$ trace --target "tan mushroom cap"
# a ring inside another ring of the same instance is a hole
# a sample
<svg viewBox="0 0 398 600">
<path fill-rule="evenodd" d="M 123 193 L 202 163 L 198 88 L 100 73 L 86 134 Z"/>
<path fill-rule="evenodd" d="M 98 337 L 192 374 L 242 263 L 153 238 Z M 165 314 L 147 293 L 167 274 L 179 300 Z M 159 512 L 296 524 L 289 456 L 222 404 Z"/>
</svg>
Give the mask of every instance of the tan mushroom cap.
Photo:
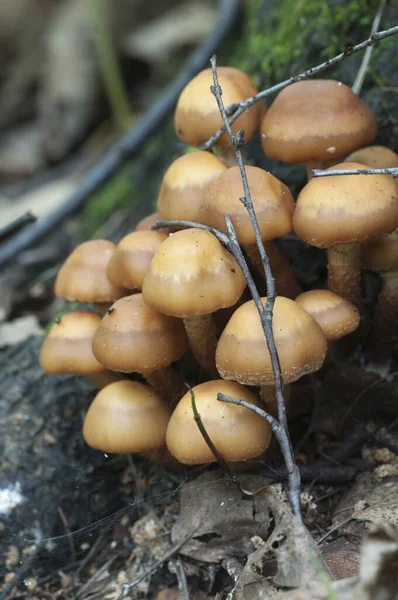
<svg viewBox="0 0 398 600">
<path fill-rule="evenodd" d="M 386 236 L 375 239 L 363 245 L 361 249 L 361 257 L 363 266 L 367 269 L 377 272 L 390 271 L 398 268 L 398 229 L 393 231 L 393 232 Z"/>
<path fill-rule="evenodd" d="M 136 289 L 141 290 L 144 278 L 148 269 L 154 254 L 161 243 L 168 237 L 167 234 L 154 231 L 136 231 L 125 236 L 118 244 L 107 266 L 107 277 L 112 284 L 131 290 Z"/>
<path fill-rule="evenodd" d="M 388 147 L 373 145 L 355 151 L 348 156 L 345 160 L 345 162 L 352 162 L 359 163 L 366 165 L 370 168 L 394 168 L 398 167 L 398 155 Z"/>
<path fill-rule="evenodd" d="M 91 345 L 93 336 L 101 321 L 101 316 L 88 311 L 75 311 L 65 314 L 55 322 L 42 345 L 40 353 L 40 364 L 43 370 L 50 374 L 78 374 L 87 375 L 105 372 L 104 366 L 98 362 L 92 351 Z"/>
<path fill-rule="evenodd" d="M 164 368 L 180 358 L 186 349 L 188 343 L 183 323 L 178 319 L 157 312 L 148 307 L 144 301 L 142 294 L 137 294 L 119 299 L 114 303 L 108 312 L 103 318 L 93 338 L 92 344 L 93 352 L 98 361 L 110 370 L 128 373 L 135 372 L 145 374 Z"/>
<path fill-rule="evenodd" d="M 224 215 L 227 214 L 231 217 L 239 242 L 246 245 L 251 245 L 256 243 L 255 233 L 248 213 L 240 199 L 244 193 L 239 167 L 235 166 L 228 169 L 216 180 L 208 185 L 202 204 L 202 222 L 223 231 L 227 232 Z M 287 186 L 269 173 L 257 167 L 246 166 L 246 172 L 253 204 L 257 217 L 262 238 L 268 240 L 285 235 L 291 231 L 294 206 L 293 198 Z"/>
<path fill-rule="evenodd" d="M 310 290 L 298 296 L 295 301 L 313 317 L 321 327 L 324 334 L 328 340 L 337 340 L 353 332 L 359 326 L 360 320 L 360 314 L 356 307 L 350 302 L 336 294 L 328 290 Z"/>
<path fill-rule="evenodd" d="M 140 383 L 126 380 L 110 384 L 99 392 L 90 406 L 85 419 L 83 429 L 83 436 L 88 445 L 103 452 L 118 453 L 146 452 L 162 446 L 165 442 L 165 437 L 167 426 L 170 416 L 170 410 L 165 402 L 150 386 Z"/>
<path fill-rule="evenodd" d="M 253 301 L 249 301 L 237 309 L 221 335 L 216 352 L 216 363 L 219 374 L 225 379 L 234 380 L 246 385 L 270 385 L 274 384 L 271 360 L 261 324 L 259 314 Z M 283 379 L 285 383 L 291 383 L 305 375 L 316 371 L 321 368 L 325 358 L 327 349 L 327 341 L 321 328 L 312 316 L 294 301 L 278 295 L 275 302 L 273 313 L 273 329 L 275 342 L 279 357 Z M 266 305 L 266 298 L 262 298 L 263 305 Z"/>
<path fill-rule="evenodd" d="M 164 176 L 157 202 L 157 207 L 162 219 L 171 220 L 201 221 L 200 209 L 204 191 L 206 185 L 220 176 L 227 168 L 221 160 L 211 153 L 202 151 L 196 151 L 182 156 L 172 163 Z"/>
<path fill-rule="evenodd" d="M 217 394 L 222 393 L 226 395 L 244 400 L 259 407 L 263 407 L 262 403 L 250 392 L 238 383 L 216 380 L 201 384 L 193 388 L 196 407 L 206 430 L 219 453 L 225 460 L 233 462 L 247 460 L 260 456 L 269 446 L 271 439 L 271 427 L 267 421 L 246 408 L 234 405 L 222 403 L 217 400 Z M 216 460 L 199 430 L 193 416 L 190 391 L 179 402 L 172 415 L 167 429 L 166 440 L 167 446 L 171 453 L 181 462 L 187 464 L 203 464 L 212 462 Z"/>
<path fill-rule="evenodd" d="M 113 285 L 107 278 L 106 269 L 109 261 L 116 247 L 115 243 L 105 240 L 91 240 L 78 245 L 65 261 L 58 274 L 55 284 L 55 294 L 68 300 L 91 303 L 111 302 L 123 296 L 126 292 L 122 287 Z"/>
<path fill-rule="evenodd" d="M 325 248 L 338 244 L 361 243 L 378 236 L 390 233 L 398 226 L 398 196 L 397 187 L 392 177 L 388 175 L 342 175 L 336 176 L 313 178 L 303 189 L 298 197 L 293 218 L 293 227 L 298 236 L 309 244 L 321 248 Z M 363 169 L 368 167 L 359 163 L 340 163 L 332 169 Z"/>
<path fill-rule="evenodd" d="M 208 314 L 235 304 L 242 294 L 246 284 L 243 273 L 233 257 L 210 232 L 198 229 L 186 229 L 173 234 L 159 246 L 143 283 L 143 296 L 146 303 L 154 309 L 169 315 L 183 317 Z"/>
<path fill-rule="evenodd" d="M 147 231 L 152 230 L 152 228 L 160 219 L 159 213 L 155 212 L 145 217 L 138 222 L 135 228 L 135 231 Z M 157 230 L 158 232 L 169 234 L 171 229 L 166 228 L 162 228 Z"/>
<path fill-rule="evenodd" d="M 206 141 L 223 126 L 223 121 L 218 108 L 216 100 L 210 90 L 213 83 L 212 69 L 205 69 L 192 79 L 181 93 L 176 108 L 174 122 L 176 132 L 179 138 L 188 144 L 199 146 Z M 217 67 L 219 81 L 222 91 L 223 102 L 226 107 L 232 104 L 241 102 L 249 97 L 256 95 L 258 91 L 254 83 L 247 74 L 237 69 L 229 67 Z M 264 105 L 257 103 L 246 110 L 232 125 L 232 129 L 235 135 L 242 128 L 245 132 L 245 140 L 248 141 L 259 128 L 261 118 L 264 112 Z M 216 144 L 220 146 L 230 146 L 230 141 L 227 134 L 223 134 Z"/>
<path fill-rule="evenodd" d="M 313 161 L 328 161 L 341 158 L 356 149 L 371 143 L 376 136 L 377 126 L 375 117 L 370 108 L 347 86 L 334 80 L 307 80 L 294 83 L 281 91 L 265 115 L 261 125 L 261 139 L 264 152 L 271 158 L 291 164 L 306 163 Z"/>
</svg>

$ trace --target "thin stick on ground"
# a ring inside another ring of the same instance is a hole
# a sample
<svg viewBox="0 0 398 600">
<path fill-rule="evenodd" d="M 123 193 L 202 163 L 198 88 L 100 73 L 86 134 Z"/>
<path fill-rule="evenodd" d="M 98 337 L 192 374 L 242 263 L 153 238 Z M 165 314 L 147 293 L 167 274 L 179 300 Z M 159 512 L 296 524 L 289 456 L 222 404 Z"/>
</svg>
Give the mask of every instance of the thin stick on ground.
<svg viewBox="0 0 398 600">
<path fill-rule="evenodd" d="M 345 169 L 340 170 L 338 169 L 332 169 L 328 170 L 316 169 L 312 170 L 312 174 L 313 178 L 327 176 L 352 175 L 390 175 L 394 178 L 398 178 L 398 167 L 391 167 L 393 168 L 363 169 L 355 169 L 351 170 Z"/>
<path fill-rule="evenodd" d="M 349 46 L 345 51 L 322 63 L 273 86 L 246 100 L 228 107 L 226 112 L 229 118 L 229 124 L 232 125 L 244 111 L 256 103 L 263 100 L 296 82 L 313 77 L 336 65 L 356 53 L 374 45 L 380 41 L 398 33 L 398 25 L 391 28 L 377 32 L 367 39 L 353 46 Z M 226 126 L 224 125 L 206 142 L 201 147 L 202 150 L 210 150 L 226 131 Z"/>
<path fill-rule="evenodd" d="M 289 496 L 293 511 L 297 518 L 301 521 L 300 492 L 300 473 L 295 463 L 293 450 L 288 430 L 285 405 L 283 393 L 283 380 L 272 328 L 272 315 L 276 296 L 275 283 L 272 273 L 268 256 L 265 250 L 253 205 L 241 148 L 244 143 L 244 131 L 239 131 L 235 137 L 232 131 L 222 99 L 222 90 L 219 83 L 215 55 L 210 60 L 213 76 L 213 85 L 211 91 L 215 97 L 227 133 L 230 139 L 240 171 L 244 192 L 244 197 L 240 199 L 248 212 L 254 229 L 257 243 L 264 269 L 267 287 L 267 300 L 264 308 L 256 287 L 250 290 L 258 311 L 271 360 L 278 411 L 278 438 L 288 472 Z M 226 222 L 230 238 L 232 242 L 236 236 L 230 219 L 226 216 Z M 238 245 L 237 254 L 242 253 L 239 244 Z"/>
<path fill-rule="evenodd" d="M 168 565 L 169 571 L 175 575 L 178 583 L 178 588 L 181 593 L 181 600 L 190 600 L 189 592 L 184 567 L 182 561 L 179 556 L 175 561 L 170 561 Z"/>
</svg>

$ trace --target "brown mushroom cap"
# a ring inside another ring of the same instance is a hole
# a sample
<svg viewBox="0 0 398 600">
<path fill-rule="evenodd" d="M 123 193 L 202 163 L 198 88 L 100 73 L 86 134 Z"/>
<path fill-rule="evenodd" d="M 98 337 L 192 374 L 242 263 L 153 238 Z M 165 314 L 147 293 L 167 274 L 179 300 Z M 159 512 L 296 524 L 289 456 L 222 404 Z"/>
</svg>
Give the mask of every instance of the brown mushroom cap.
<svg viewBox="0 0 398 600">
<path fill-rule="evenodd" d="M 228 214 L 231 218 L 240 244 L 250 245 L 256 243 L 255 233 L 248 212 L 240 200 L 244 193 L 239 167 L 235 166 L 228 169 L 216 180 L 208 185 L 202 203 L 202 222 L 223 231 L 227 232 L 224 215 Z M 285 235 L 291 231 L 294 206 L 293 198 L 287 186 L 269 173 L 257 167 L 246 166 L 246 173 L 254 207 L 263 239 L 268 240 Z"/>
<path fill-rule="evenodd" d="M 154 212 L 145 217 L 138 222 L 135 228 L 135 231 L 147 231 L 152 230 L 152 227 L 161 219 L 158 212 Z M 166 228 L 162 228 L 157 230 L 159 232 L 164 233 L 168 235 L 170 233 L 170 229 Z"/>
<path fill-rule="evenodd" d="M 338 159 L 355 150 L 372 142 L 377 132 L 376 119 L 369 107 L 347 86 L 339 82 L 331 80 L 307 80 L 294 83 L 281 91 L 265 115 L 261 125 L 261 139 L 264 152 L 271 158 L 290 164 L 305 163 L 312 161 L 327 161 Z"/>
<path fill-rule="evenodd" d="M 317 322 L 328 340 L 336 340 L 349 334 L 356 330 L 360 322 L 360 314 L 356 307 L 350 302 L 328 290 L 310 290 L 298 296 L 295 301 L 311 315 Z"/>
<path fill-rule="evenodd" d="M 369 270 L 377 272 L 390 271 L 398 268 L 398 228 L 390 234 L 373 240 L 363 245 L 361 249 L 361 257 L 363 266 Z"/>
<path fill-rule="evenodd" d="M 340 243 L 345 244 L 361 243 L 368 240 L 391 232 L 398 226 L 398 198 L 397 187 L 393 178 L 388 175 L 343 175 L 336 176 L 313 178 L 303 189 L 298 197 L 293 218 L 293 228 L 299 237 L 310 244 L 323 249 Z M 363 169 L 368 167 L 358 163 L 340 163 L 332 169 Z"/>
<path fill-rule="evenodd" d="M 216 357 L 216 365 L 221 377 L 248 385 L 269 385 L 274 383 L 271 360 L 257 309 L 253 301 L 249 301 L 237 309 L 221 335 L 217 348 Z M 324 333 L 314 318 L 293 300 L 278 296 L 275 302 L 273 313 L 273 333 L 281 367 L 282 375 L 285 383 L 290 383 L 309 373 L 314 372 L 320 369 L 325 359 L 327 348 L 327 343 Z M 267 299 L 262 298 L 264 307 Z"/>
<path fill-rule="evenodd" d="M 246 408 L 234 405 L 222 403 L 217 400 L 218 393 L 241 399 L 262 408 L 261 402 L 247 389 L 235 382 L 216 380 L 201 384 L 193 388 L 196 407 L 206 430 L 219 453 L 225 460 L 233 462 L 247 460 L 261 455 L 269 445 L 271 440 L 271 427 L 267 421 Z M 187 464 L 201 464 L 213 462 L 216 460 L 199 430 L 193 416 L 190 391 L 179 402 L 172 415 L 167 429 L 166 440 L 169 451 L 181 462 Z"/>
<path fill-rule="evenodd" d="M 212 181 L 218 178 L 227 168 L 221 160 L 211 153 L 202 151 L 196 151 L 182 156 L 172 163 L 164 176 L 157 202 L 157 207 L 162 220 L 177 220 L 200 221 L 200 208 L 205 186 Z"/>
<path fill-rule="evenodd" d="M 183 90 L 178 101 L 175 114 L 175 130 L 179 138 L 189 145 L 199 146 L 206 141 L 223 126 L 223 122 L 215 98 L 209 89 L 213 84 L 213 78 L 211 69 L 205 69 L 193 78 Z M 222 89 L 223 101 L 226 107 L 231 104 L 238 103 L 257 94 L 257 88 L 247 74 L 237 69 L 229 67 L 218 67 L 217 71 L 220 85 Z M 247 142 L 258 129 L 265 106 L 258 102 L 245 111 L 232 125 L 232 129 L 235 135 L 242 128 L 245 132 L 245 138 Z M 223 134 L 216 144 L 220 146 L 230 146 L 230 141 L 227 134 Z"/>
<path fill-rule="evenodd" d="M 165 442 L 166 429 L 170 416 L 170 410 L 165 402 L 150 386 L 140 383 L 126 380 L 110 384 L 99 392 L 90 406 L 85 419 L 83 429 L 83 436 L 88 445 L 103 452 L 116 453 L 145 452 L 162 446 Z"/>
<path fill-rule="evenodd" d="M 131 290 L 136 289 L 141 290 L 144 278 L 148 269 L 154 254 L 161 243 L 168 237 L 167 234 L 154 231 L 136 231 L 127 235 L 119 242 L 107 266 L 107 277 L 112 284 Z"/>
<path fill-rule="evenodd" d="M 349 162 L 360 163 L 373 169 L 380 168 L 394 168 L 398 167 L 398 156 L 394 151 L 387 147 L 374 145 L 375 146 L 369 146 L 355 151 L 345 158 L 345 162 Z"/>
<path fill-rule="evenodd" d="M 145 278 L 142 291 L 145 302 L 154 309 L 168 315 L 183 317 L 211 314 L 217 310 L 235 304 L 243 292 L 246 284 L 242 271 L 233 257 L 221 244 L 213 234 L 199 229 L 186 229 L 173 234 L 160 245 L 154 256 L 149 270 Z"/>
<path fill-rule="evenodd" d="M 104 366 L 98 362 L 93 354 L 91 346 L 93 336 L 101 321 L 101 316 L 88 311 L 75 311 L 66 314 L 55 322 L 42 345 L 40 353 L 40 364 L 43 370 L 50 374 L 78 374 L 87 375 L 105 372 Z"/>
<path fill-rule="evenodd" d="M 119 299 L 114 303 L 109 311 L 103 318 L 93 338 L 92 347 L 95 356 L 101 364 L 114 371 L 148 373 L 164 368 L 180 358 L 187 347 L 187 339 L 183 323 L 178 319 L 157 312 L 148 307 L 144 301 L 142 294 L 137 294 Z"/>
<path fill-rule="evenodd" d="M 115 243 L 105 240 L 91 240 L 78 245 L 65 261 L 58 274 L 55 284 L 55 294 L 68 300 L 91 303 L 111 302 L 123 296 L 127 292 L 122 287 L 113 285 L 107 278 L 106 269 L 109 261 L 116 247 Z"/>
</svg>

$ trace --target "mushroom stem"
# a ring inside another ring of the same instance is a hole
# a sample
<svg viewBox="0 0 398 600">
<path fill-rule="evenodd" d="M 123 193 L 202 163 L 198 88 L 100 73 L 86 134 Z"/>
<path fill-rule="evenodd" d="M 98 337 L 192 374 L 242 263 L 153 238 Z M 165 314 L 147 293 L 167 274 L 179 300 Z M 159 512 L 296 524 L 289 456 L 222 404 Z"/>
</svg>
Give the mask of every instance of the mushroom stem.
<svg viewBox="0 0 398 600">
<path fill-rule="evenodd" d="M 149 385 L 157 392 L 163 396 L 173 407 L 176 403 L 186 392 L 184 377 L 171 366 L 169 366 L 149 373 L 144 374 L 144 376 Z"/>
<path fill-rule="evenodd" d="M 194 356 L 200 367 L 205 373 L 213 377 L 218 377 L 218 374 L 215 363 L 215 355 L 217 344 L 216 328 L 210 313 L 209 315 L 198 315 L 187 317 L 183 319 L 184 325 L 187 333 L 190 346 Z"/>
<path fill-rule="evenodd" d="M 339 295 L 343 298 L 353 303 L 359 310 L 363 309 L 360 282 L 361 266 L 360 245 L 354 244 L 337 244 L 328 248 L 328 284 L 329 290 Z"/>
<path fill-rule="evenodd" d="M 264 247 L 269 259 L 272 273 L 275 279 L 275 285 L 277 294 L 294 300 L 302 291 L 300 286 L 291 270 L 289 262 L 285 258 L 274 243 L 271 241 L 264 241 Z M 252 245 L 248 246 L 244 246 L 245 252 L 252 262 L 257 272 L 264 278 L 265 276 L 264 269 L 259 251 L 257 245 Z"/>
<path fill-rule="evenodd" d="M 112 383 L 126 379 L 122 375 L 109 370 L 104 371 L 99 373 L 95 373 L 90 375 L 86 375 L 87 379 L 88 379 L 99 389 L 101 389 Z"/>
<path fill-rule="evenodd" d="M 113 302 L 114 301 L 110 301 L 108 302 L 97 302 L 93 304 L 94 307 L 97 313 L 102 317 L 107 313 L 108 309 L 112 306 Z"/>
<path fill-rule="evenodd" d="M 220 146 L 216 148 L 216 156 L 229 168 L 238 165 L 236 157 L 235 150 L 231 147 Z M 245 156 L 243 155 L 244 162 L 246 162 Z"/>
<path fill-rule="evenodd" d="M 273 417 L 278 418 L 278 410 L 276 398 L 275 393 L 275 387 L 271 385 L 261 385 L 260 388 L 260 399 L 264 402 L 267 412 L 273 416 Z M 290 410 L 291 388 L 290 384 L 284 384 L 284 396 L 286 412 L 288 417 Z"/>
<path fill-rule="evenodd" d="M 398 306 L 398 270 L 393 270 L 380 273 L 383 281 L 383 287 L 378 297 L 373 322 L 370 355 L 370 369 L 379 371 L 388 371 L 393 349 L 393 336 L 396 325 Z"/>
</svg>

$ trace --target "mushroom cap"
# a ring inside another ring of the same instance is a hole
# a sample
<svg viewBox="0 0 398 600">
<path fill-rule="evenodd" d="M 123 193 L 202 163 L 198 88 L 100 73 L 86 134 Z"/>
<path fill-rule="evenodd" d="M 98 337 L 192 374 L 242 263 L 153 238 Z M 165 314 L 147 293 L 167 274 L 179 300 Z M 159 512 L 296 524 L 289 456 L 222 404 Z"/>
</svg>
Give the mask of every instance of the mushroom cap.
<svg viewBox="0 0 398 600">
<path fill-rule="evenodd" d="M 40 353 L 40 364 L 42 369 L 49 374 L 76 374 L 87 375 L 105 372 L 104 366 L 98 362 L 92 351 L 91 345 L 93 336 L 101 321 L 101 316 L 88 311 L 81 310 L 67 313 L 54 323 L 49 333 L 43 342 Z"/>
<path fill-rule="evenodd" d="M 298 196 L 296 207 L 293 217 L 293 227 L 298 236 L 311 245 L 324 248 L 339 244 L 362 243 L 368 240 L 392 232 L 398 225 L 398 189 L 393 178 L 389 175 L 342 175 L 314 178 L 309 181 Z M 332 169 L 366 169 L 366 166 L 358 163 L 340 163 Z"/>
<path fill-rule="evenodd" d="M 168 237 L 167 234 L 156 231 L 135 231 L 125 236 L 118 244 L 107 266 L 107 276 L 110 282 L 116 286 L 121 286 L 127 289 L 136 289 L 141 290 L 144 278 L 151 262 L 153 256 L 160 244 Z"/>
<path fill-rule="evenodd" d="M 202 222 L 227 233 L 225 221 L 225 214 L 230 216 L 240 244 L 251 245 L 256 243 L 255 233 L 248 212 L 240 200 L 244 193 L 239 167 L 235 166 L 225 171 L 218 179 L 208 185 L 202 201 Z M 258 221 L 262 238 L 268 240 L 285 235 L 291 231 L 294 206 L 293 198 L 287 186 L 269 173 L 257 167 L 246 166 L 246 173 L 253 204 Z"/>
<path fill-rule="evenodd" d="M 113 383 L 103 388 L 95 397 L 87 412 L 83 428 L 83 436 L 88 445 L 103 452 L 116 453 L 146 452 L 162 446 L 165 442 L 165 437 L 167 426 L 170 416 L 170 410 L 166 402 L 149 386 L 141 383 L 126 380 Z"/>
<path fill-rule="evenodd" d="M 383 146 L 373 145 L 355 151 L 345 158 L 345 162 L 351 162 L 360 163 L 373 169 L 380 168 L 394 168 L 398 167 L 398 156 L 394 151 L 387 147 Z"/>
<path fill-rule="evenodd" d="M 135 228 L 135 231 L 150 231 L 155 224 L 160 220 L 161 220 L 160 216 L 158 212 L 154 212 L 145 217 L 138 222 Z M 169 234 L 171 229 L 167 228 L 162 228 L 157 230 L 159 232 Z"/>
<path fill-rule="evenodd" d="M 361 248 L 361 256 L 363 267 L 371 271 L 380 272 L 398 269 L 398 228 L 390 234 L 373 240 L 365 244 Z"/>
<path fill-rule="evenodd" d="M 337 340 L 353 332 L 359 326 L 360 320 L 360 314 L 356 307 L 350 302 L 336 294 L 328 290 L 310 290 L 299 295 L 295 300 L 304 309 L 316 320 L 328 340 Z"/>
<path fill-rule="evenodd" d="M 109 369 L 125 373 L 134 372 L 145 374 L 164 368 L 180 358 L 186 349 L 188 344 L 184 326 L 181 320 L 157 312 L 148 307 L 144 301 L 142 294 L 135 294 L 116 301 L 108 312 L 103 318 L 93 337 L 92 344 L 93 352 L 98 361 Z"/>
<path fill-rule="evenodd" d="M 168 315 L 183 317 L 208 314 L 235 304 L 240 297 L 246 285 L 244 276 L 239 266 L 233 257 L 210 232 L 198 229 L 186 229 L 173 234 L 160 245 L 154 256 L 149 270 L 145 278 L 142 291 L 145 302 L 154 309 Z"/>
<path fill-rule="evenodd" d="M 208 68 L 202 71 L 189 82 L 180 95 L 176 108 L 174 120 L 175 130 L 179 138 L 186 143 L 195 146 L 199 146 L 206 141 L 223 126 L 223 121 L 218 108 L 216 100 L 210 90 L 213 83 L 212 69 Z M 258 91 L 254 83 L 247 74 L 237 69 L 229 67 L 218 67 L 217 71 L 220 85 L 222 89 L 222 96 L 225 107 L 243 101 L 249 97 L 256 95 Z M 250 107 L 233 123 L 232 128 L 234 135 L 242 128 L 245 132 L 245 139 L 247 143 L 259 127 L 261 118 L 264 112 L 264 105 L 257 103 Z M 221 146 L 230 146 L 230 141 L 227 132 L 221 136 L 216 145 Z"/>
<path fill-rule="evenodd" d="M 182 156 L 172 163 L 164 176 L 157 202 L 157 207 L 162 219 L 169 220 L 178 220 L 201 221 L 200 208 L 205 186 L 212 181 L 218 178 L 227 168 L 221 160 L 211 153 L 199 150 Z"/>
<path fill-rule="evenodd" d="M 226 395 L 244 400 L 259 407 L 264 407 L 256 396 L 237 383 L 220 380 L 215 380 L 198 385 L 192 389 L 194 394 L 196 407 L 205 428 L 217 450 L 224 459 L 232 462 L 248 460 L 261 455 L 269 445 L 271 440 L 271 427 L 266 420 L 246 408 L 217 401 L 217 394 L 222 393 Z M 172 415 L 167 429 L 166 440 L 167 446 L 171 453 L 181 462 L 187 464 L 202 464 L 217 461 L 212 453 L 199 430 L 193 416 L 190 391 L 179 402 Z"/>
<path fill-rule="evenodd" d="M 271 360 L 257 309 L 253 301 L 249 301 L 238 308 L 230 319 L 219 340 L 216 353 L 216 366 L 221 377 L 247 385 L 274 385 L 274 380 Z M 284 297 L 277 296 L 273 311 L 273 332 L 280 363 L 282 375 L 285 383 L 291 383 L 303 376 L 318 370 L 322 367 L 327 352 L 327 340 L 321 328 L 312 316 L 294 301 Z M 262 302 L 265 307 L 267 299 L 262 297 Z"/>
<path fill-rule="evenodd" d="M 297 81 L 281 91 L 265 115 L 261 125 L 261 139 L 264 152 L 271 158 L 291 164 L 306 163 L 313 161 L 327 161 L 340 158 L 353 151 L 372 142 L 377 132 L 376 119 L 369 107 L 347 86 L 339 82 L 331 80 L 313 80 Z"/>
<path fill-rule="evenodd" d="M 107 278 L 106 269 L 109 261 L 116 247 L 115 243 L 105 240 L 90 240 L 77 246 L 65 261 L 58 274 L 55 284 L 55 294 L 68 300 L 91 303 L 111 302 L 123 296 L 126 292 L 122 287 L 113 285 Z"/>
</svg>

